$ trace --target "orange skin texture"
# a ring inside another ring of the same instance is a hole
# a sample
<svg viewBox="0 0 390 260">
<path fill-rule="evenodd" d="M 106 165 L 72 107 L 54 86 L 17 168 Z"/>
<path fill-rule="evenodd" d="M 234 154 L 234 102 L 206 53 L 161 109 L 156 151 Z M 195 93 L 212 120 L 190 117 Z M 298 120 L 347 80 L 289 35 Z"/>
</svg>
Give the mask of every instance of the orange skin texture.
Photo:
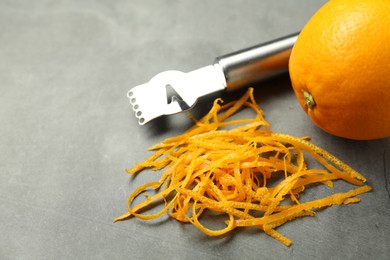
<svg viewBox="0 0 390 260">
<path fill-rule="evenodd" d="M 359 140 L 366 140 L 390 137 L 390 0 L 331 0 L 318 10 L 305 26 L 301 32 L 292 50 L 289 63 L 289 71 L 292 85 L 298 100 L 302 107 L 315 124 L 327 132 L 340 137 Z M 304 91 L 311 93 L 316 105 L 310 110 L 304 103 Z"/>
</svg>

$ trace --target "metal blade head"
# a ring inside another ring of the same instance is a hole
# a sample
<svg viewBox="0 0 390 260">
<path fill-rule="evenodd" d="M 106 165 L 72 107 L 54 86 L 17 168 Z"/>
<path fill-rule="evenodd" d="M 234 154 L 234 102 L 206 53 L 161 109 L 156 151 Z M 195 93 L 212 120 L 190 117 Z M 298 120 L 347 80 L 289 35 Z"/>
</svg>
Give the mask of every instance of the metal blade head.
<svg viewBox="0 0 390 260">
<path fill-rule="evenodd" d="M 177 71 L 166 71 L 155 76 L 147 83 L 132 88 L 128 93 L 128 97 L 140 125 L 143 125 L 153 119 L 162 115 L 179 113 L 183 110 L 178 101 L 174 97 L 172 93 L 168 93 L 168 89 L 170 89 L 174 81 L 177 81 L 184 76 L 184 73 Z M 167 100 L 171 95 L 171 101 Z"/>
<path fill-rule="evenodd" d="M 195 104 L 199 97 L 206 95 L 225 88 L 225 83 L 224 79 L 221 75 L 222 71 L 220 71 L 213 64 L 188 73 L 184 73 L 179 71 L 167 71 L 158 74 L 147 83 L 132 88 L 128 93 L 128 97 L 140 125 L 143 125 L 153 119 L 163 115 L 175 114 L 189 109 Z"/>
</svg>

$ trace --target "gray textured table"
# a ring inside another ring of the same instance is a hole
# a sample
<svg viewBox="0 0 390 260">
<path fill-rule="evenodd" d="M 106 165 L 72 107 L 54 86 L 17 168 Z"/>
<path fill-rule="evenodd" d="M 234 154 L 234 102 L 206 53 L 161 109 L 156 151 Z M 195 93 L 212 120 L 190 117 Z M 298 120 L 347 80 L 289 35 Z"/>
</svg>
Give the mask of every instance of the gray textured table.
<svg viewBox="0 0 390 260">
<path fill-rule="evenodd" d="M 260 232 L 239 230 L 220 238 L 207 237 L 191 225 L 170 220 L 145 222 L 135 219 L 113 224 L 112 219 L 125 211 L 127 195 L 138 185 L 152 178 L 148 173 L 132 179 L 123 170 L 148 156 L 146 148 L 185 129 L 191 122 L 183 115 L 177 115 L 142 127 L 138 125 L 129 105 L 126 93 L 131 87 L 149 80 L 156 73 L 169 69 L 188 71 L 211 63 L 214 57 L 298 31 L 315 11 L 326 1 L 283 0 L 279 1 L 76 1 L 10 1 L 0 0 L 0 9 L 0 259 L 49 259 L 249 259 L 386 259 L 390 254 L 390 201 L 389 197 L 390 165 L 390 139 L 357 142 L 333 137 L 313 126 L 296 101 L 287 75 L 256 88 L 256 96 L 274 130 L 299 136 L 310 135 L 313 142 L 327 149 L 365 175 L 375 191 L 361 196 L 363 202 L 352 205 L 331 207 L 319 212 L 315 218 L 305 218 L 288 223 L 277 230 L 293 240 L 293 246 L 288 248 Z"/>
</svg>

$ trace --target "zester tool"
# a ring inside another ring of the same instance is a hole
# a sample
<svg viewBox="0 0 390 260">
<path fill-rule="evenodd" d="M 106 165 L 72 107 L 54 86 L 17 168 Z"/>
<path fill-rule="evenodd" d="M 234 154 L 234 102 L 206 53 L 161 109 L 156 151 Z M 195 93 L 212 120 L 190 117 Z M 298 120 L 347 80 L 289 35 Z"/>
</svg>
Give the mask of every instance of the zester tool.
<svg viewBox="0 0 390 260">
<path fill-rule="evenodd" d="M 143 125 L 153 119 L 165 115 L 173 114 L 188 110 L 194 106 L 199 98 L 220 91 L 233 91 L 280 74 L 287 72 L 288 66 L 288 62 L 292 48 L 298 36 L 298 33 L 291 35 L 225 55 L 216 58 L 214 64 L 203 67 L 187 73 L 179 71 L 173 70 L 162 72 L 153 77 L 149 82 L 139 85 L 131 89 L 127 95 L 140 125 Z"/>
</svg>

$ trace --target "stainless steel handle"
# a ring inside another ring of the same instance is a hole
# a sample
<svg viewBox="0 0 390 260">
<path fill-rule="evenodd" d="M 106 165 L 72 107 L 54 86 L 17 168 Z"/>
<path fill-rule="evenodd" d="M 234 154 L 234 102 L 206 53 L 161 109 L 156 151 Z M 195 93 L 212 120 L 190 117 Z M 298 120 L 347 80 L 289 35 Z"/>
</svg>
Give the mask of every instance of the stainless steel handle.
<svg viewBox="0 0 390 260">
<path fill-rule="evenodd" d="M 229 91 L 234 90 L 271 77 L 278 75 L 287 71 L 289 58 L 290 56 L 291 50 L 298 36 L 298 33 L 266 43 L 255 46 L 236 52 L 218 57 L 215 64 L 220 66 L 225 76 L 226 84 L 226 89 Z"/>
</svg>

